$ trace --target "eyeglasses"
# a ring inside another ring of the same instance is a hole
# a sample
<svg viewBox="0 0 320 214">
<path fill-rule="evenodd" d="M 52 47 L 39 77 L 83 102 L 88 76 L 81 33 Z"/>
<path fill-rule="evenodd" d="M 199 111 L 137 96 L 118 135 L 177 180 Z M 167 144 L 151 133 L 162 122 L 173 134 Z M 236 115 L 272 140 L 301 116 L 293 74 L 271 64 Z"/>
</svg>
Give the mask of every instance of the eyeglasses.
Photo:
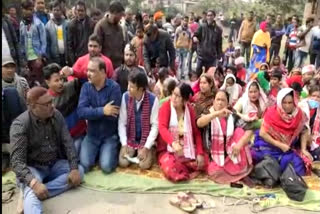
<svg viewBox="0 0 320 214">
<path fill-rule="evenodd" d="M 36 104 L 46 107 L 50 107 L 53 103 L 52 99 L 51 101 L 50 101 L 46 103 L 36 103 Z"/>
</svg>

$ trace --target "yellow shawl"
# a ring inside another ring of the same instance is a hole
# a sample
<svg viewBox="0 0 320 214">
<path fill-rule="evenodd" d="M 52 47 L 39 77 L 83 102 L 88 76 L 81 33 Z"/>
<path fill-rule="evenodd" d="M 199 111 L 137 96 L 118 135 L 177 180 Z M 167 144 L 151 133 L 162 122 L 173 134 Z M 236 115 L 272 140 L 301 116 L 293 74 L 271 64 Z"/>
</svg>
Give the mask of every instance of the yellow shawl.
<svg viewBox="0 0 320 214">
<path fill-rule="evenodd" d="M 266 43 L 267 49 L 267 56 L 266 60 L 268 63 L 269 59 L 269 50 L 271 46 L 271 42 L 270 33 L 268 32 L 264 32 L 260 29 L 254 34 L 251 45 L 251 54 L 250 58 L 251 58 L 253 54 L 253 50 L 252 45 L 256 45 L 260 47 L 263 47 Z"/>
</svg>

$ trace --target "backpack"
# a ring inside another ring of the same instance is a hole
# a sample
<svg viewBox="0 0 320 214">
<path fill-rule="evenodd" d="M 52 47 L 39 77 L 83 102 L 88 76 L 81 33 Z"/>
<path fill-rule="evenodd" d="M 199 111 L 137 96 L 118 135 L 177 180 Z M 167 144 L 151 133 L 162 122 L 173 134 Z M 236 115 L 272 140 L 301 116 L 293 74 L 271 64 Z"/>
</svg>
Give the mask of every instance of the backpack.
<svg viewBox="0 0 320 214">
<path fill-rule="evenodd" d="M 308 187 L 302 177 L 297 174 L 296 173 L 291 163 L 290 163 L 282 174 L 280 178 L 281 186 L 282 188 L 285 192 L 288 197 L 289 198 L 296 201 L 303 201 Z"/>
<path fill-rule="evenodd" d="M 265 155 L 263 160 L 258 163 L 254 168 L 250 176 L 252 178 L 253 182 L 257 184 L 261 184 L 268 188 L 272 188 L 278 185 L 281 173 L 281 168 L 277 160 L 269 155 Z"/>
</svg>

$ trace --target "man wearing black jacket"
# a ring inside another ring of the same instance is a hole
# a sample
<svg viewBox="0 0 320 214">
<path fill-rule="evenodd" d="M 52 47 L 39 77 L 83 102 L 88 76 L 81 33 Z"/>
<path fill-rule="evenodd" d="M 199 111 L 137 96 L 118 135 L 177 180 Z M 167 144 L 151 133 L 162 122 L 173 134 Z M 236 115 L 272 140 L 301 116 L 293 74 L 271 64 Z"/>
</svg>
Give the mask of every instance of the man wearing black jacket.
<svg viewBox="0 0 320 214">
<path fill-rule="evenodd" d="M 217 62 L 222 56 L 222 29 L 215 23 L 214 19 L 216 15 L 212 9 L 207 12 L 207 22 L 202 24 L 194 35 L 193 40 L 196 43 L 198 43 L 198 56 L 196 72 L 201 73 L 203 65 L 207 71 L 211 66 L 216 66 Z"/>
<path fill-rule="evenodd" d="M 88 47 L 87 47 L 89 36 L 93 33 L 95 25 L 95 24 L 86 13 L 86 5 L 83 1 L 79 0 L 76 4 L 75 8 L 77 12 L 77 17 L 72 20 L 71 21 L 68 26 L 67 40 L 67 44 L 68 62 L 69 66 L 71 66 L 75 63 L 78 58 L 88 53 Z"/>
</svg>

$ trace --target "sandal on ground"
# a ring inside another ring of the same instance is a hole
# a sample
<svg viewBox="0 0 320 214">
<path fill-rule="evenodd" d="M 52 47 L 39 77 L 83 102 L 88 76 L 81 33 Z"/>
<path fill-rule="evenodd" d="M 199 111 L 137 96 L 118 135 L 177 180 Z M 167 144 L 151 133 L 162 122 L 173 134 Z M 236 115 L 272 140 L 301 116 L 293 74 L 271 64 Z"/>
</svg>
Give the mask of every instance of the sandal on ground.
<svg viewBox="0 0 320 214">
<path fill-rule="evenodd" d="M 189 196 L 189 202 L 197 207 L 201 207 L 203 202 L 203 201 L 200 200 L 196 198 L 194 194 L 193 193 L 188 191 L 188 192 L 185 193 Z"/>
<path fill-rule="evenodd" d="M 172 205 L 186 212 L 188 212 L 190 213 L 196 210 L 197 207 L 188 200 L 190 199 L 187 193 L 180 192 L 175 196 L 173 197 L 169 200 L 171 205 Z"/>
</svg>

